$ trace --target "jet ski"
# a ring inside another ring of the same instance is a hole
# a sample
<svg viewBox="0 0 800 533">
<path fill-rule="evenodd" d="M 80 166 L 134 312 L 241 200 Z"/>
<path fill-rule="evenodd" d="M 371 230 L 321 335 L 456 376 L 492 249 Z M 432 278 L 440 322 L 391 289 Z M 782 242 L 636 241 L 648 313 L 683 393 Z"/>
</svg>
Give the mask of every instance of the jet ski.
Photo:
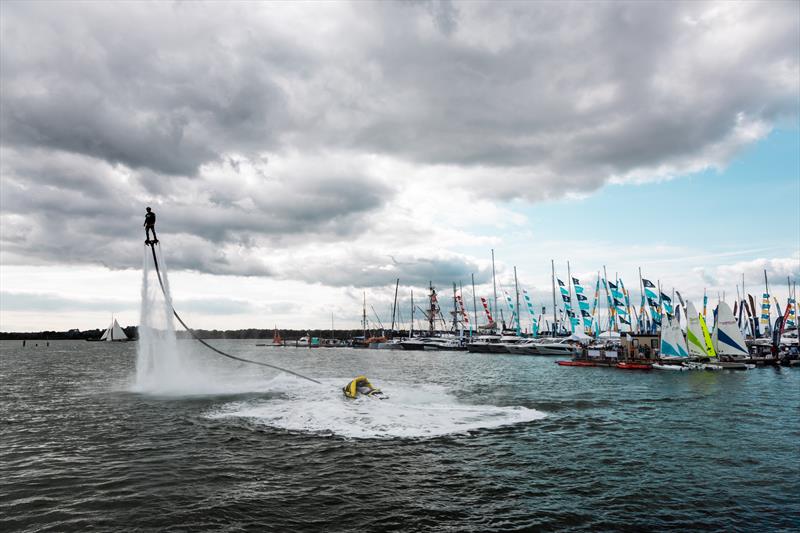
<svg viewBox="0 0 800 533">
<path fill-rule="evenodd" d="M 381 399 L 386 399 L 387 397 L 381 390 L 373 386 L 365 376 L 362 375 L 355 378 L 342 389 L 346 398 L 355 399 L 362 397 L 367 397 Z"/>
</svg>

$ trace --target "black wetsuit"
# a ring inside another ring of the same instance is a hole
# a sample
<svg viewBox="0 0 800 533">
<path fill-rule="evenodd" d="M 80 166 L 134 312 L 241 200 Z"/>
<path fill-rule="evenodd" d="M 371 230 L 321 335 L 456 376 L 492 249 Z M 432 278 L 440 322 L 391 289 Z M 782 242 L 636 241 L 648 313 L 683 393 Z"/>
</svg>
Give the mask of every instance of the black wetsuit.
<svg viewBox="0 0 800 533">
<path fill-rule="evenodd" d="M 156 214 L 152 211 L 146 213 L 145 217 L 145 221 L 146 237 L 149 241 L 149 234 L 152 229 L 153 237 L 152 241 L 158 241 L 155 230 Z"/>
</svg>

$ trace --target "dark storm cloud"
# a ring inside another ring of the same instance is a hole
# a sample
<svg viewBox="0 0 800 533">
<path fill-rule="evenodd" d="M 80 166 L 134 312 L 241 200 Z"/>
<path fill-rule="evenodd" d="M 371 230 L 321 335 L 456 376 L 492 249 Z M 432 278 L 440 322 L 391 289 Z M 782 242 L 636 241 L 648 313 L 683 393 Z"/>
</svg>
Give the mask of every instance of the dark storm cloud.
<svg viewBox="0 0 800 533">
<path fill-rule="evenodd" d="M 219 158 L 228 149 L 264 149 L 276 146 L 278 134 L 292 122 L 286 110 L 286 96 L 273 79 L 284 67 L 281 62 L 299 58 L 281 43 L 269 41 L 268 36 L 250 33 L 241 43 L 229 42 L 214 30 L 231 19 L 216 21 L 213 15 L 175 4 L 82 4 L 35 2 L 4 4 L 2 97 L 4 113 L 0 125 L 4 143 L 25 146 L 45 147 L 88 155 L 136 169 L 143 167 L 165 174 L 194 174 L 202 163 Z"/>
<path fill-rule="evenodd" d="M 56 148 L 167 174 L 193 175 L 203 163 L 217 159 L 229 151 L 277 150 L 286 146 L 330 146 L 379 152 L 420 162 L 468 165 L 527 166 L 544 163 L 553 174 L 579 174 L 587 189 L 599 185 L 609 172 L 620 173 L 698 154 L 731 133 L 739 116 L 770 121 L 797 115 L 796 82 L 773 79 L 782 67 L 786 76 L 797 72 L 797 4 L 775 2 L 737 11 L 709 3 L 471 3 L 456 9 L 451 2 L 380 3 L 343 6 L 328 32 L 314 26 L 304 40 L 276 26 L 280 9 L 196 4 L 80 4 L 33 2 L 5 4 L 3 30 L 3 143 Z M 723 30 L 730 48 L 707 49 Z M 368 20 L 374 32 L 353 23 L 354 16 Z M 737 48 L 737 30 L 746 46 Z"/>
<path fill-rule="evenodd" d="M 132 3 L 3 2 L 0 20 L 0 136 L 2 148 L 2 242 L 6 262 L 89 262 L 127 269 L 141 262 L 141 207 L 151 203 L 172 233 L 172 266 L 214 273 L 287 276 L 268 261 L 270 246 L 351 241 L 370 227 L 412 177 L 384 174 L 356 166 L 373 156 L 415 167 L 443 164 L 455 167 L 461 186 L 488 198 L 536 200 L 595 190 L 613 178 L 646 180 L 656 172 L 677 173 L 722 164 L 781 120 L 797 119 L 799 29 L 797 2 L 742 3 L 678 2 L 470 2 L 425 1 L 297 4 L 257 3 Z M 366 258 L 358 279 L 305 264 L 298 278 L 333 283 L 375 284 L 385 274 L 383 260 Z M 440 282 L 465 272 L 449 259 L 440 264 L 420 262 L 403 273 L 417 283 L 441 268 Z M 293 167 L 273 160 L 310 161 Z"/>
</svg>

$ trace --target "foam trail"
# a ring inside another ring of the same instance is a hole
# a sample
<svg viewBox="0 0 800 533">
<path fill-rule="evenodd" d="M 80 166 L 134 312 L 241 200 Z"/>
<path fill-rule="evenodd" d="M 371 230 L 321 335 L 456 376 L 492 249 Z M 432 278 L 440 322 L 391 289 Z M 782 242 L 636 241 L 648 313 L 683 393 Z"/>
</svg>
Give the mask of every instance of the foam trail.
<svg viewBox="0 0 800 533">
<path fill-rule="evenodd" d="M 245 420 L 250 423 L 285 430 L 360 439 L 414 438 L 431 438 L 453 434 L 461 434 L 534 421 L 546 417 L 544 413 L 521 406 L 499 406 L 462 403 L 443 387 L 435 385 L 381 382 L 382 389 L 390 394 L 387 400 L 365 398 L 353 401 L 343 398 L 340 385 L 347 382 L 346 378 L 337 381 L 325 380 L 332 386 L 324 388 L 313 388 L 291 377 L 279 376 L 267 384 L 272 397 L 229 403 L 205 415 L 212 419 Z"/>
</svg>

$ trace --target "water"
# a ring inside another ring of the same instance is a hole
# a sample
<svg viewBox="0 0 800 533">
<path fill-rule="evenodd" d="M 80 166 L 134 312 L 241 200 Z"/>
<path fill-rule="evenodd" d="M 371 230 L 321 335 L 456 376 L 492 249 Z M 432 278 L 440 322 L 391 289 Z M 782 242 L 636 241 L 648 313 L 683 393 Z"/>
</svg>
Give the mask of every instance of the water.
<svg viewBox="0 0 800 533">
<path fill-rule="evenodd" d="M 0 531 L 131 530 L 322 530 L 485 531 L 527 529 L 570 530 L 796 530 L 800 523 L 797 495 L 800 484 L 800 369 L 760 369 L 744 372 L 636 373 L 613 369 L 557 367 L 552 359 L 475 354 L 255 347 L 255 341 L 211 341 L 228 352 L 285 366 L 321 379 L 323 386 L 217 357 L 192 341 L 177 341 L 203 379 L 186 381 L 176 390 L 141 391 L 137 384 L 137 343 L 115 344 L 59 341 L 22 350 L 20 342 L 1 342 L 0 373 Z M 347 401 L 337 390 L 362 372 L 391 397 L 387 400 Z"/>
</svg>

